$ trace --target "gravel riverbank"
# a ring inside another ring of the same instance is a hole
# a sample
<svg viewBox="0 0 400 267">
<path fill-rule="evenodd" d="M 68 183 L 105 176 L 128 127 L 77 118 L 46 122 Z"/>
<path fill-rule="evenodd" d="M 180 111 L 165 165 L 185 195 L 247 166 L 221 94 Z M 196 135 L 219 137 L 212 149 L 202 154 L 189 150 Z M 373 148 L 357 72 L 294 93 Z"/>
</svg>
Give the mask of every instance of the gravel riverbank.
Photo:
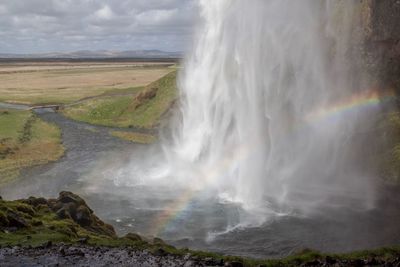
<svg viewBox="0 0 400 267">
<path fill-rule="evenodd" d="M 95 247 L 80 245 L 63 245 L 65 244 L 53 245 L 49 244 L 47 247 L 31 248 L 23 248 L 19 247 L 5 248 L 0 248 L 0 266 L 79 266 L 139 266 L 144 267 L 149 266 L 168 266 L 172 267 L 177 266 L 224 266 L 225 262 L 216 262 L 212 260 L 199 260 L 195 257 L 191 257 L 190 255 L 182 256 L 167 255 L 160 251 L 154 255 L 145 250 L 137 250 L 130 248 L 117 248 Z"/>
</svg>

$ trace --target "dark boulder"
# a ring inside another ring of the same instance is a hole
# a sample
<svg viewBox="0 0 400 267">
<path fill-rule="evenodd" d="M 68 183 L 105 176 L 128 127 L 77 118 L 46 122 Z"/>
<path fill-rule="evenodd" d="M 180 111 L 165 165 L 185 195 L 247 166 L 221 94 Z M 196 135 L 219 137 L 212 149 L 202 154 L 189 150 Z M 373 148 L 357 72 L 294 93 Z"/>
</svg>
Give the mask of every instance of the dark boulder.
<svg viewBox="0 0 400 267">
<path fill-rule="evenodd" d="M 11 211 L 8 211 L 7 213 L 8 227 L 14 227 L 19 229 L 20 228 L 25 228 L 29 227 L 29 225 L 27 221 L 19 214 L 15 212 Z"/>
<path fill-rule="evenodd" d="M 0 227 L 7 227 L 9 225 L 9 221 L 6 214 L 5 213 L 0 211 Z"/>
<path fill-rule="evenodd" d="M 46 199 L 42 197 L 37 198 L 32 196 L 27 199 L 21 201 L 23 202 L 34 207 L 38 207 L 40 205 L 47 205 L 48 203 Z"/>
<path fill-rule="evenodd" d="M 72 220 L 87 230 L 100 234 L 115 237 L 116 235 L 114 228 L 110 225 L 105 223 L 99 219 L 89 207 L 83 199 L 77 195 L 66 191 L 62 191 L 57 199 L 51 199 L 47 202 L 49 206 L 57 215 L 61 219 L 70 219 Z"/>
<path fill-rule="evenodd" d="M 70 214 L 68 209 L 64 207 L 62 207 L 56 211 L 56 213 L 59 219 L 72 219 L 71 215 Z"/>
<path fill-rule="evenodd" d="M 74 213 L 77 222 L 82 226 L 90 226 L 92 221 L 91 214 L 92 214 L 87 206 L 82 205 L 78 207 L 75 214 Z"/>
</svg>

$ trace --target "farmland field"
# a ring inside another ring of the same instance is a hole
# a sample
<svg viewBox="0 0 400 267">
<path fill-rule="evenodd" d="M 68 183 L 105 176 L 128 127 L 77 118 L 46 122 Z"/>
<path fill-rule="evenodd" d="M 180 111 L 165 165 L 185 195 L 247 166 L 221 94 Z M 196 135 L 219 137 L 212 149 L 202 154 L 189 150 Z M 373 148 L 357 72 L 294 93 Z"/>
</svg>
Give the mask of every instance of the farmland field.
<svg viewBox="0 0 400 267">
<path fill-rule="evenodd" d="M 85 98 L 109 92 L 118 93 L 121 89 L 121 92 L 134 88 L 144 86 L 158 79 L 172 71 L 173 62 L 140 62 L 136 61 L 128 62 L 106 62 L 96 61 L 94 62 L 0 62 L 0 101 L 27 104 L 70 103 Z"/>
</svg>

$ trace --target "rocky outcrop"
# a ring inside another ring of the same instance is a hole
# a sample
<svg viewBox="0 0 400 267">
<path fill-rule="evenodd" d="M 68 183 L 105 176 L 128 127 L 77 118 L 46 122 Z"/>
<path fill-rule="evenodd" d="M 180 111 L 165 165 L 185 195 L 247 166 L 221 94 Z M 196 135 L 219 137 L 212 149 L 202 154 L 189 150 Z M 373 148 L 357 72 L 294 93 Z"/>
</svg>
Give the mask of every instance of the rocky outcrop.
<svg viewBox="0 0 400 267">
<path fill-rule="evenodd" d="M 50 228 L 54 228 L 57 224 L 56 220 L 65 220 L 74 233 L 77 231 L 73 225 L 74 223 L 86 230 L 93 233 L 110 237 L 117 237 L 114 228 L 110 225 L 105 223 L 98 218 L 82 198 L 77 195 L 70 192 L 60 192 L 58 199 L 49 199 L 32 197 L 15 201 L 0 201 L 0 230 L 12 232 L 25 229 L 30 229 L 33 227 L 48 224 Z"/>
<path fill-rule="evenodd" d="M 85 229 L 92 232 L 109 236 L 115 237 L 116 235 L 114 228 L 110 225 L 105 223 L 96 216 L 93 211 L 86 203 L 82 198 L 77 195 L 70 192 L 62 191 L 64 192 L 59 193 L 59 197 L 56 199 L 51 199 L 47 200 L 43 198 L 37 198 L 31 197 L 28 199 L 22 201 L 34 207 L 42 205 L 47 205 L 52 211 L 56 213 L 59 219 L 68 219 L 72 220 L 79 225 Z"/>
<path fill-rule="evenodd" d="M 400 0 L 364 0 L 362 3 L 362 11 L 364 35 L 364 62 L 369 74 L 377 79 L 378 85 L 381 88 L 395 90 L 398 95 L 400 94 Z"/>
</svg>

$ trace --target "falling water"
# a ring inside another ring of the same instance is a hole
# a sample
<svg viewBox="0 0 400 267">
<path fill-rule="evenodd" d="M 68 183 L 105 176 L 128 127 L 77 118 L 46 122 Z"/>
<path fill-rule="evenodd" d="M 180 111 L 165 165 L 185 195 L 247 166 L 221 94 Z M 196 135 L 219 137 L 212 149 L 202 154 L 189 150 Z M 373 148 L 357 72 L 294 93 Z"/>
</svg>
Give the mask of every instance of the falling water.
<svg viewBox="0 0 400 267">
<path fill-rule="evenodd" d="M 260 224 L 273 214 L 302 213 L 314 212 L 320 207 L 348 205 L 354 207 L 368 207 L 372 205 L 373 194 L 368 172 L 362 169 L 349 154 L 355 149 L 352 145 L 365 115 L 375 103 L 373 94 L 367 88 L 363 89 L 351 63 L 356 52 L 350 49 L 357 40 L 357 1 L 269 0 L 256 0 L 252 1 L 230 0 L 207 1 L 200 1 L 202 23 L 198 30 L 194 47 L 186 59 L 179 83 L 181 104 L 180 117 L 174 125 L 173 141 L 164 147 L 169 161 L 171 178 L 175 187 L 180 183 L 194 191 L 212 192 L 222 200 L 240 204 L 247 213 L 248 224 Z"/>
</svg>

